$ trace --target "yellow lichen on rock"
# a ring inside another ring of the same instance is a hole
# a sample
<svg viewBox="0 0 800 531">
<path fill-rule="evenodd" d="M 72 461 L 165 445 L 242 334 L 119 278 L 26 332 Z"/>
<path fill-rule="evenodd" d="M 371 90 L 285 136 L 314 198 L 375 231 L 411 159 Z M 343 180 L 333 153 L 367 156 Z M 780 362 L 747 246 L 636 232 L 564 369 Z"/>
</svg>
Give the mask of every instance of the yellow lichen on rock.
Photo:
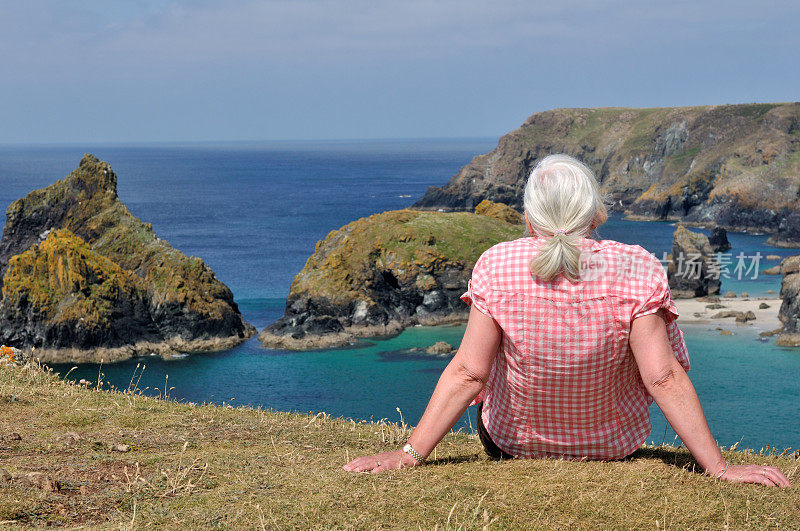
<svg viewBox="0 0 800 531">
<path fill-rule="evenodd" d="M 503 203 L 498 203 L 485 199 L 476 206 L 475 211 L 476 214 L 495 218 L 506 222 L 512 224 L 522 225 L 524 221 L 523 215 L 509 206 Z"/>
<path fill-rule="evenodd" d="M 3 280 L 4 305 L 13 306 L 28 303 L 39 313 L 54 321 L 65 321 L 80 320 L 87 326 L 105 326 L 105 321 L 111 317 L 114 301 L 121 297 L 141 297 L 139 281 L 135 275 L 124 270 L 110 260 L 91 250 L 87 243 L 67 229 L 51 231 L 44 241 L 21 254 L 12 257 Z"/>
</svg>

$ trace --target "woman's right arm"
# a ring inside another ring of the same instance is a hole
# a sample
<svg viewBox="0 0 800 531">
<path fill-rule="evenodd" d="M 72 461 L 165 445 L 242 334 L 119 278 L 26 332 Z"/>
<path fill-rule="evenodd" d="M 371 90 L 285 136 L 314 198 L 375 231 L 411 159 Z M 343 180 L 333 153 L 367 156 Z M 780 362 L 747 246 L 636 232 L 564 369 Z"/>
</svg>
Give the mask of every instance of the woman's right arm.
<svg viewBox="0 0 800 531">
<path fill-rule="evenodd" d="M 791 483 L 777 467 L 753 465 L 727 465 L 711 433 L 695 390 L 687 374 L 674 355 L 667 334 L 665 321 L 660 312 L 642 316 L 632 320 L 629 340 L 631 348 L 645 386 L 676 433 L 706 472 L 714 477 L 723 472 L 721 479 L 734 482 L 758 483 L 770 486 L 788 487 Z"/>
</svg>

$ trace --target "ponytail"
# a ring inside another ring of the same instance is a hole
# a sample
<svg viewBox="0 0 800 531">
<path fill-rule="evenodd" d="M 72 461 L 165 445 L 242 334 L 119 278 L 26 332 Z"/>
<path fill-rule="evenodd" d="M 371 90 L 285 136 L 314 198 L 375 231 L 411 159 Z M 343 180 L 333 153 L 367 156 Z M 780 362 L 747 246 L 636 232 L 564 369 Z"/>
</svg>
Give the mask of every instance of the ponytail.
<svg viewBox="0 0 800 531">
<path fill-rule="evenodd" d="M 573 282 L 578 281 L 580 276 L 580 258 L 581 252 L 578 246 L 577 235 L 558 232 L 544 242 L 535 258 L 531 260 L 530 267 L 532 273 L 546 281 L 550 281 L 560 273 Z"/>
<path fill-rule="evenodd" d="M 550 155 L 539 161 L 532 171 L 526 184 L 524 194 L 525 216 L 532 229 L 532 235 L 546 238 L 538 253 L 531 261 L 529 266 L 532 274 L 546 281 L 551 280 L 561 273 L 572 282 L 580 280 L 581 239 L 589 236 L 591 230 L 607 220 L 607 211 L 596 180 L 591 170 L 578 160 L 566 155 Z"/>
</svg>

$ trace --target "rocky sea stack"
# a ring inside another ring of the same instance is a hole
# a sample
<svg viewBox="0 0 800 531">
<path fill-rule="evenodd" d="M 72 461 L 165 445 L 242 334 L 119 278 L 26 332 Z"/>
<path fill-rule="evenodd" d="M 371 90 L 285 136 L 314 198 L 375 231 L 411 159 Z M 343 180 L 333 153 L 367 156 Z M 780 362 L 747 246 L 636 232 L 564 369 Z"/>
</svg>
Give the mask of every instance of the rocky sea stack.
<svg viewBox="0 0 800 531">
<path fill-rule="evenodd" d="M 454 176 L 446 186 L 430 188 L 414 208 L 472 210 L 483 198 L 505 203 L 520 210 L 524 183 L 533 165 L 545 155 L 561 152 L 577 157 L 594 169 L 603 189 L 613 200 L 615 209 L 644 219 L 659 220 L 669 219 L 738 231 L 755 231 L 773 233 L 770 244 L 800 247 L 800 103 L 784 103 L 641 109 L 613 108 L 585 109 L 560 109 L 534 114 L 518 129 L 504 136 L 492 152 L 477 157 Z"/>
<path fill-rule="evenodd" d="M 721 286 L 721 270 L 707 236 L 701 233 L 691 231 L 680 225 L 674 231 L 672 252 L 668 257 L 667 269 L 670 289 L 672 296 L 676 298 L 690 298 L 718 294 Z"/>
<path fill-rule="evenodd" d="M 155 235 L 151 225 L 135 218 L 117 196 L 117 177 L 108 164 L 86 154 L 78 168 L 64 179 L 14 202 L 8 208 L 0 245 L 0 277 L 2 281 L 2 297 L 0 301 L 0 343 L 27 350 L 35 347 L 35 357 L 50 362 L 114 361 L 154 353 L 167 357 L 186 352 L 227 349 L 256 333 L 255 329 L 243 320 L 230 290 L 200 258 L 186 256 Z"/>
<path fill-rule="evenodd" d="M 417 324 L 431 325 L 465 320 L 469 308 L 459 297 L 465 291 L 475 263 L 483 251 L 498 242 L 523 237 L 521 217 L 509 208 L 487 204 L 481 209 L 486 215 L 471 213 L 448 213 L 406 210 L 384 212 L 360 219 L 332 232 L 316 245 L 315 251 L 291 285 L 284 317 L 264 329 L 258 337 L 266 347 L 291 349 L 309 349 L 346 345 L 361 337 L 395 334 L 405 327 Z M 508 219 L 520 221 L 511 224 Z"/>
<path fill-rule="evenodd" d="M 780 266 L 783 277 L 780 295 L 783 301 L 779 313 L 779 318 L 783 325 L 781 332 L 776 343 L 778 345 L 800 347 L 800 255 L 785 258 Z"/>
<path fill-rule="evenodd" d="M 732 247 L 727 237 L 727 232 L 724 228 L 718 227 L 713 228 L 709 237 L 708 238 L 712 249 L 715 253 L 720 252 L 725 252 L 731 249 Z"/>
</svg>

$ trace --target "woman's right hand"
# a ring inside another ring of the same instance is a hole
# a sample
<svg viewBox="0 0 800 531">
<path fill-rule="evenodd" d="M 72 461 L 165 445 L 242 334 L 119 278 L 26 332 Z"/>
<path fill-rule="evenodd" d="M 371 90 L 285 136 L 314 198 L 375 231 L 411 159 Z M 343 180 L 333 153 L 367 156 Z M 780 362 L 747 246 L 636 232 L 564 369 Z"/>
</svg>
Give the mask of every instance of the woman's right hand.
<svg viewBox="0 0 800 531">
<path fill-rule="evenodd" d="M 726 471 L 719 479 L 736 483 L 749 483 L 760 484 L 768 486 L 789 487 L 791 484 L 789 480 L 777 467 L 756 465 L 729 465 Z"/>
</svg>

